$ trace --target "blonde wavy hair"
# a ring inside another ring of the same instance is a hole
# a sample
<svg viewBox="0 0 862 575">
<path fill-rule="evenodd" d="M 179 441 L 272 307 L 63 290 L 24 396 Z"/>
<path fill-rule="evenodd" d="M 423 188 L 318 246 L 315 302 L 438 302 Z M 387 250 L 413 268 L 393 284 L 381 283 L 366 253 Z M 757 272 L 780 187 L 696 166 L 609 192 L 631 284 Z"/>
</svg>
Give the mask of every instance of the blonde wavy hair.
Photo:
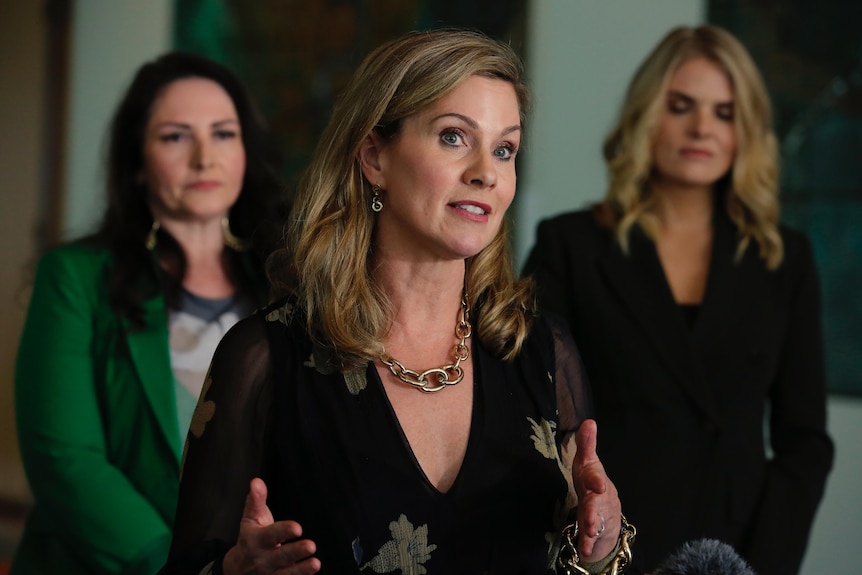
<svg viewBox="0 0 862 575">
<path fill-rule="evenodd" d="M 653 210 L 655 204 L 648 183 L 653 167 L 652 148 L 654 135 L 666 106 L 666 94 L 671 77 L 682 63 L 694 58 L 707 58 L 722 68 L 730 80 L 734 93 L 734 124 L 737 136 L 737 149 L 730 173 L 719 181 L 719 187 L 724 188 L 727 213 L 741 234 L 736 257 L 741 258 L 752 239 L 757 242 L 760 254 L 769 269 L 775 269 L 783 258 L 783 247 L 778 228 L 779 211 L 778 192 L 779 161 L 776 138 L 772 130 L 772 112 L 768 94 L 757 68 L 743 45 L 727 31 L 710 24 L 696 27 L 678 27 L 668 33 L 641 64 L 630 83 L 617 122 L 605 140 L 603 150 L 610 183 L 605 199 L 597 208 L 605 223 L 613 228 L 624 252 L 628 253 L 628 233 L 637 222 L 652 239 L 658 236 L 658 221 Z"/>
<path fill-rule="evenodd" d="M 362 143 L 373 130 L 388 139 L 398 134 L 404 119 L 433 105 L 473 74 L 511 82 L 518 99 L 522 124 L 529 105 L 529 93 L 523 82 L 522 62 L 509 46 L 472 31 L 445 29 L 411 33 L 380 46 L 365 58 L 336 103 L 310 163 L 300 182 L 288 226 L 285 247 L 271 258 L 270 277 L 279 292 L 292 292 L 306 315 L 308 331 L 314 341 L 332 350 L 343 371 L 358 368 L 381 354 L 383 338 L 391 326 L 393 314 L 389 297 L 375 278 L 374 213 L 370 208 L 372 187 L 364 179 L 356 157 Z M 466 261 L 466 287 L 475 321 L 474 334 L 489 349 L 503 359 L 512 359 L 519 351 L 528 332 L 535 307 L 532 282 L 516 279 L 505 220 L 490 245 Z"/>
</svg>

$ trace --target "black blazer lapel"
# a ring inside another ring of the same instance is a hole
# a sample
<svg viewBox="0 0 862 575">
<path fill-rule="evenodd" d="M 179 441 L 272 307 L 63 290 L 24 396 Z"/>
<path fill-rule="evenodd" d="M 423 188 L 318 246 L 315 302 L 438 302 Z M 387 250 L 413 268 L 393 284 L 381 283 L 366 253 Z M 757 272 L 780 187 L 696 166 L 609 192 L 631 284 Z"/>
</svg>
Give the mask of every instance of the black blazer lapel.
<svg viewBox="0 0 862 575">
<path fill-rule="evenodd" d="M 714 235 L 709 274 L 703 302 L 693 331 L 692 344 L 695 352 L 705 356 L 710 348 L 735 349 L 734 342 L 738 340 L 741 326 L 748 323 L 751 316 L 751 307 L 763 301 L 766 296 L 761 292 L 763 284 L 755 279 L 764 273 L 764 266 L 758 252 L 757 244 L 752 240 L 741 259 L 737 262 L 736 255 L 739 238 L 736 228 L 723 209 L 717 206 L 714 222 Z"/>
<path fill-rule="evenodd" d="M 682 313 L 675 302 L 653 243 L 640 229 L 635 228 L 630 235 L 630 255 L 626 256 L 615 242 L 598 264 L 610 285 L 633 317 L 657 355 L 680 386 L 701 410 L 715 421 L 716 415 L 713 393 L 698 375 L 698 368 L 693 357 L 690 333 Z"/>
</svg>

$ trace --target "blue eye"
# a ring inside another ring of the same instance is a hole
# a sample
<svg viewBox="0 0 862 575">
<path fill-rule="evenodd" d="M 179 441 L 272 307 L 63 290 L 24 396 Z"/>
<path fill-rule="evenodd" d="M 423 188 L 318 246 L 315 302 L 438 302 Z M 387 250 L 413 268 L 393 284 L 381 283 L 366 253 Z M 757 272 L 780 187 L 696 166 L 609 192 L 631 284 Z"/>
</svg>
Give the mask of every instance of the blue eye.
<svg viewBox="0 0 862 575">
<path fill-rule="evenodd" d="M 513 158 L 517 151 L 515 147 L 511 145 L 507 144 L 499 147 L 495 149 L 493 153 L 496 158 L 502 160 L 507 161 Z"/>
</svg>

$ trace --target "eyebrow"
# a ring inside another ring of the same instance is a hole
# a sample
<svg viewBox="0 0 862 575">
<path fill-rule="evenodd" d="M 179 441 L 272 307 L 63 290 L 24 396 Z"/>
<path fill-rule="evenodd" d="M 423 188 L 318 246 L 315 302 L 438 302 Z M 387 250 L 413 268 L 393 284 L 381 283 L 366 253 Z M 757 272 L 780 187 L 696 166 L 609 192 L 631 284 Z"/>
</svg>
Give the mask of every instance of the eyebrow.
<svg viewBox="0 0 862 575">
<path fill-rule="evenodd" d="M 450 113 L 445 113 L 435 117 L 434 121 L 447 117 L 454 117 L 460 119 L 473 129 L 479 129 L 479 124 L 474 119 L 459 113 L 452 112 Z M 513 132 L 521 130 L 521 124 L 516 124 L 503 129 L 501 135 L 507 135 Z"/>
<path fill-rule="evenodd" d="M 670 97 L 675 97 L 683 100 L 688 103 L 692 103 L 696 100 L 693 97 L 683 92 L 678 91 L 674 90 L 669 90 L 668 95 Z M 734 106 L 734 100 L 729 100 L 722 102 L 716 102 L 715 106 Z"/>
<path fill-rule="evenodd" d="M 173 127 L 185 129 L 191 129 L 191 125 L 186 123 L 175 121 L 167 121 L 156 124 L 154 127 L 158 129 L 166 127 Z M 239 119 L 229 118 L 211 123 L 211 127 L 217 128 L 230 124 L 235 124 L 239 125 Z"/>
</svg>

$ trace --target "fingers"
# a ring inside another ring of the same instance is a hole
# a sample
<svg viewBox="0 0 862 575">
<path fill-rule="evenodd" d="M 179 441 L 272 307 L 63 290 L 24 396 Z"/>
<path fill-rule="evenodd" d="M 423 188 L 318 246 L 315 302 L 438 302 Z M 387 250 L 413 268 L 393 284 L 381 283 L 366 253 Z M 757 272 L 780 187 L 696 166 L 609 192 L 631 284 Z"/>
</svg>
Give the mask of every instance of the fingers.
<svg viewBox="0 0 862 575">
<path fill-rule="evenodd" d="M 266 502 L 267 496 L 267 487 L 261 479 L 256 478 L 251 481 L 242 516 L 237 543 L 226 555 L 223 563 L 225 574 L 242 573 L 272 573 L 276 571 L 294 574 L 316 573 L 320 568 L 320 560 L 312 556 L 316 553 L 316 544 L 310 539 L 300 539 L 303 532 L 301 525 L 297 521 L 288 520 L 276 522 Z"/>
<path fill-rule="evenodd" d="M 239 543 L 228 551 L 223 560 L 223 574 L 228 575 L 270 575 L 274 573 L 296 575 L 314 574 L 321 569 L 321 561 L 313 556 L 316 551 L 316 546 L 312 540 L 304 539 L 281 544 L 271 548 L 256 547 L 247 540 L 243 543 Z M 276 523 L 272 526 L 261 529 L 272 529 L 280 524 Z"/>
<path fill-rule="evenodd" d="M 620 519 L 621 507 L 618 494 L 614 485 L 609 479 L 597 454 L 597 423 L 593 420 L 586 420 L 577 431 L 576 436 L 577 451 L 572 466 L 572 474 L 575 488 L 578 495 L 578 524 L 581 535 L 579 539 L 579 552 L 588 560 L 597 560 L 602 558 L 614 548 L 621 524 Z"/>
<path fill-rule="evenodd" d="M 312 556 L 316 551 L 316 546 L 312 540 L 304 539 L 282 544 L 277 550 L 273 557 L 273 567 L 277 568 L 292 567 L 294 570 L 290 573 L 313 573 L 320 569 L 320 560 Z"/>
<path fill-rule="evenodd" d="M 593 562 L 603 558 L 615 548 L 621 527 L 621 515 L 619 509 L 619 500 L 609 495 L 605 495 L 591 501 L 590 504 L 579 505 L 578 512 L 579 535 L 578 542 L 579 553 L 589 562 Z"/>
<path fill-rule="evenodd" d="M 580 530 L 585 536 L 592 539 L 596 539 L 606 534 L 612 521 L 612 516 L 607 515 L 612 512 L 608 503 L 597 498 L 588 504 L 579 505 L 578 521 Z M 583 507 L 583 513 L 580 512 Z"/>
</svg>

